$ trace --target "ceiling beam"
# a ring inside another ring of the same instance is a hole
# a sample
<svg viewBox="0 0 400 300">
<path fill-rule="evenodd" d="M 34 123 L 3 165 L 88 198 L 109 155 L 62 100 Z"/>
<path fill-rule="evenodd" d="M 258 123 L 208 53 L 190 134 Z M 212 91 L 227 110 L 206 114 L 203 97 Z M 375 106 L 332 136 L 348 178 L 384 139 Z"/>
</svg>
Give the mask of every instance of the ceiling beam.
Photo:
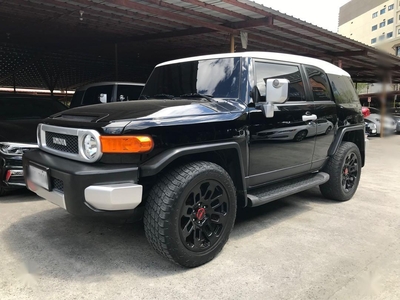
<svg viewBox="0 0 400 300">
<path fill-rule="evenodd" d="M 118 7 L 128 8 L 155 15 L 169 19 L 185 22 L 189 26 L 199 26 L 208 28 L 227 33 L 234 34 L 238 34 L 237 30 L 217 24 L 211 23 L 207 21 L 196 20 L 196 19 L 169 11 L 130 1 L 128 0 L 109 0 L 106 4 L 112 4 L 120 6 Z"/>
<path fill-rule="evenodd" d="M 248 19 L 248 17 L 239 13 L 220 7 L 197 0 L 180 0 L 183 2 L 189 3 L 199 7 L 202 7 L 212 11 L 215 11 L 226 15 L 232 17 L 244 20 L 244 19 Z"/>
</svg>

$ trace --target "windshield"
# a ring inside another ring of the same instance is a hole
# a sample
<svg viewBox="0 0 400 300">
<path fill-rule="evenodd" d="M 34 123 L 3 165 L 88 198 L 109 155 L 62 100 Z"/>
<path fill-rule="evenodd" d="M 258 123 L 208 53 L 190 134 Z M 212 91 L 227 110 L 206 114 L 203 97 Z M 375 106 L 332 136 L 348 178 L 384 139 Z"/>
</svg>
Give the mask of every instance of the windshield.
<svg viewBox="0 0 400 300">
<path fill-rule="evenodd" d="M 42 119 L 61 111 L 67 109 L 64 105 L 59 102 L 48 99 L 26 98 L 6 98 L 4 99 L 0 99 L 0 120 L 27 119 Z"/>
<path fill-rule="evenodd" d="M 180 63 L 158 67 L 154 70 L 147 82 L 141 95 L 141 99 L 158 98 L 170 98 L 191 95 L 201 94 L 210 96 L 214 98 L 238 98 L 239 90 L 240 58 L 221 58 L 219 59 L 212 59 L 197 61 L 193 61 Z"/>
</svg>

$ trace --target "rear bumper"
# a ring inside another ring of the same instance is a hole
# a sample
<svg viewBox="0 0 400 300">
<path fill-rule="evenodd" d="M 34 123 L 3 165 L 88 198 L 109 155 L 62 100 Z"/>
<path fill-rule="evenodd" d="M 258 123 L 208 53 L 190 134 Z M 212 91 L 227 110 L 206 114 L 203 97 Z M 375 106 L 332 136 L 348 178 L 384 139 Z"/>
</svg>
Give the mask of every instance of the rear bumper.
<svg viewBox="0 0 400 300">
<path fill-rule="evenodd" d="M 142 186 L 138 184 L 138 167 L 130 165 L 111 165 L 98 163 L 93 164 L 78 162 L 58 157 L 39 150 L 27 152 L 23 157 L 23 167 L 28 188 L 49 201 L 65 209 L 72 214 L 85 217 L 96 216 L 119 218 L 129 218 L 140 214 L 142 210 L 141 204 L 142 200 Z M 31 182 L 29 178 L 29 165 L 33 165 L 48 170 L 50 188 L 47 190 Z"/>
</svg>

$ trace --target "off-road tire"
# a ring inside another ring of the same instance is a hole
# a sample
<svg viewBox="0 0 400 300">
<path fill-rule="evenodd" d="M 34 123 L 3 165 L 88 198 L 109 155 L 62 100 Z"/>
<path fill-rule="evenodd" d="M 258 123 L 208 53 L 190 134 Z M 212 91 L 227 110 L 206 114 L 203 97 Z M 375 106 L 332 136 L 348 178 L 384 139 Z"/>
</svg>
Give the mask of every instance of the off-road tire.
<svg viewBox="0 0 400 300">
<path fill-rule="evenodd" d="M 355 193 L 359 184 L 360 179 L 361 175 L 361 169 L 362 163 L 361 156 L 358 146 L 351 142 L 343 142 L 340 146 L 334 156 L 330 157 L 327 164 L 322 171 L 328 173 L 330 177 L 329 181 L 324 184 L 320 186 L 320 190 L 323 196 L 329 199 L 337 201 L 346 201 L 351 199 Z M 342 184 L 342 178 L 344 165 L 346 157 L 351 153 L 354 153 L 357 158 L 357 176 L 353 186 L 350 190 L 346 191 Z"/>
<path fill-rule="evenodd" d="M 146 236 L 149 242 L 158 253 L 172 261 L 184 267 L 196 267 L 204 264 L 210 261 L 220 252 L 227 241 L 235 221 L 237 208 L 236 193 L 234 185 L 228 173 L 220 166 L 211 162 L 201 161 L 189 163 L 175 168 L 166 170 L 160 177 L 150 191 L 145 205 L 144 220 L 144 227 Z M 181 212 L 193 187 L 206 180 L 213 180 L 219 183 L 225 190 L 229 205 L 228 211 L 226 214 L 226 223 L 213 247 L 204 252 L 195 252 L 188 249 L 181 238 Z"/>
</svg>

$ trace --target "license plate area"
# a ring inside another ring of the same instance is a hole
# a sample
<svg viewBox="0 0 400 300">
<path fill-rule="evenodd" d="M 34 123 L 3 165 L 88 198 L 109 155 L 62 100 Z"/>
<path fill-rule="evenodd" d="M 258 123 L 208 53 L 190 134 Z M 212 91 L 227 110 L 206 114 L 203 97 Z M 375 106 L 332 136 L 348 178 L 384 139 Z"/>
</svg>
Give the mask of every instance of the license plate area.
<svg viewBox="0 0 400 300">
<path fill-rule="evenodd" d="M 51 187 L 50 182 L 49 169 L 44 167 L 42 167 L 35 165 L 30 164 L 28 167 L 28 177 L 31 182 L 49 191 L 50 191 Z"/>
</svg>

